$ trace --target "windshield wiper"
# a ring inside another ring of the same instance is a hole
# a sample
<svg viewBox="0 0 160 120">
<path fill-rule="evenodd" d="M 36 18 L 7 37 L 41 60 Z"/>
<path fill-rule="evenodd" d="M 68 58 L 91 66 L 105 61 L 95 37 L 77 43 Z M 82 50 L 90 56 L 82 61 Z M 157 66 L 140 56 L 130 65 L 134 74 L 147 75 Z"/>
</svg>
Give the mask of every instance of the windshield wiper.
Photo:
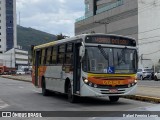
<svg viewBox="0 0 160 120">
<path fill-rule="evenodd" d="M 123 61 L 126 65 L 125 55 L 127 47 L 123 48 L 125 49 L 122 49 L 120 56 L 119 56 L 117 52 L 118 61 L 118 64 L 121 64 Z"/>
<path fill-rule="evenodd" d="M 108 60 L 109 58 L 108 54 L 107 54 L 101 46 L 102 45 L 98 45 L 98 48 L 102 54 L 105 59 Z"/>
</svg>

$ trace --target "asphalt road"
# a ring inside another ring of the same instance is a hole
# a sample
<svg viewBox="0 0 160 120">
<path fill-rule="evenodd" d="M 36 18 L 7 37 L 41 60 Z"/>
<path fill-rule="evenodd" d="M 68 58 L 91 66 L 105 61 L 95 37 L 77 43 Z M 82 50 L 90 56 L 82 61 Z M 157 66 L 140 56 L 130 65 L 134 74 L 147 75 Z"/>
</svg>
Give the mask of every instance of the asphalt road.
<svg viewBox="0 0 160 120">
<path fill-rule="evenodd" d="M 113 103 L 109 102 L 108 98 L 82 98 L 80 99 L 80 103 L 74 104 L 72 104 L 67 101 L 67 97 L 64 95 L 57 95 L 46 97 L 42 96 L 41 91 L 42 90 L 36 88 L 30 83 L 29 82 L 17 81 L 4 78 L 0 78 L 0 111 L 123 111 L 127 111 L 135 109 L 140 109 L 144 107 L 151 106 L 156 106 L 156 104 L 132 100 L 121 98 L 120 99 L 117 103 Z M 69 120 L 75 119 L 73 118 L 66 118 Z M 45 119 L 49 120 L 52 118 L 46 118 Z M 59 120 L 61 119 L 59 118 L 53 118 Z M 25 120 L 29 120 L 26 117 Z M 16 118 L 15 120 L 20 120 Z M 77 120 L 80 118 L 76 118 Z M 89 119 L 91 118 L 87 118 L 85 119 Z M 79 119 L 82 120 L 82 118 Z"/>
</svg>

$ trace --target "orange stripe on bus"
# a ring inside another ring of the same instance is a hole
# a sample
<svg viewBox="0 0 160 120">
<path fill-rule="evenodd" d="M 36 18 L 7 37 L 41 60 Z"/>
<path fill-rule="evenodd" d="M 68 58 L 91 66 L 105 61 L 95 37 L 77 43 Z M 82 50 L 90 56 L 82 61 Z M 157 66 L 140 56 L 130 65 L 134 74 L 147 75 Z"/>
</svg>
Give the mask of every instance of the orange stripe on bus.
<svg viewBox="0 0 160 120">
<path fill-rule="evenodd" d="M 109 85 L 113 86 L 120 85 L 126 85 L 134 82 L 135 81 L 135 77 L 126 77 L 122 79 L 114 78 L 116 79 L 111 78 L 107 78 L 101 77 L 103 78 L 99 77 L 88 77 L 88 80 L 93 83 L 99 85 Z"/>
</svg>

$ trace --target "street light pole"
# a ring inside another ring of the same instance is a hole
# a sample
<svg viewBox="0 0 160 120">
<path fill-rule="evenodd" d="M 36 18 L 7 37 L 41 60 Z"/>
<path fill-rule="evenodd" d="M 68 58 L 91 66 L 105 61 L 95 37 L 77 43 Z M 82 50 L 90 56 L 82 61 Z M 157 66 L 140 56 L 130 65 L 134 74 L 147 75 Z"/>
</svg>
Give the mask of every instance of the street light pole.
<svg viewBox="0 0 160 120">
<path fill-rule="evenodd" d="M 100 24 L 105 25 L 105 32 L 107 35 L 108 30 L 107 32 L 107 25 L 109 24 L 108 20 L 107 22 L 96 21 L 93 23 L 97 23 Z"/>
</svg>

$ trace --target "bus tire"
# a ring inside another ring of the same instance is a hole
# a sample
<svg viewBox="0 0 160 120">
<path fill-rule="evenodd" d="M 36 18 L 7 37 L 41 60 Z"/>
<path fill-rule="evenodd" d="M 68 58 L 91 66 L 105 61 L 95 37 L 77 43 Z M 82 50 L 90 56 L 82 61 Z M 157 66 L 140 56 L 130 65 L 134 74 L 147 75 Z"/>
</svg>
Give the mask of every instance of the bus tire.
<svg viewBox="0 0 160 120">
<path fill-rule="evenodd" d="M 42 81 L 42 95 L 45 96 L 49 96 L 50 95 L 50 91 L 46 89 L 45 78 L 43 76 Z"/>
<path fill-rule="evenodd" d="M 72 94 L 72 90 L 71 83 L 69 83 L 68 86 L 68 93 L 67 91 L 68 95 L 68 101 L 71 103 L 76 103 L 77 99 L 76 101 L 76 96 Z"/>
<path fill-rule="evenodd" d="M 109 100 L 112 102 L 117 102 L 119 100 L 119 96 L 109 96 Z"/>
</svg>

